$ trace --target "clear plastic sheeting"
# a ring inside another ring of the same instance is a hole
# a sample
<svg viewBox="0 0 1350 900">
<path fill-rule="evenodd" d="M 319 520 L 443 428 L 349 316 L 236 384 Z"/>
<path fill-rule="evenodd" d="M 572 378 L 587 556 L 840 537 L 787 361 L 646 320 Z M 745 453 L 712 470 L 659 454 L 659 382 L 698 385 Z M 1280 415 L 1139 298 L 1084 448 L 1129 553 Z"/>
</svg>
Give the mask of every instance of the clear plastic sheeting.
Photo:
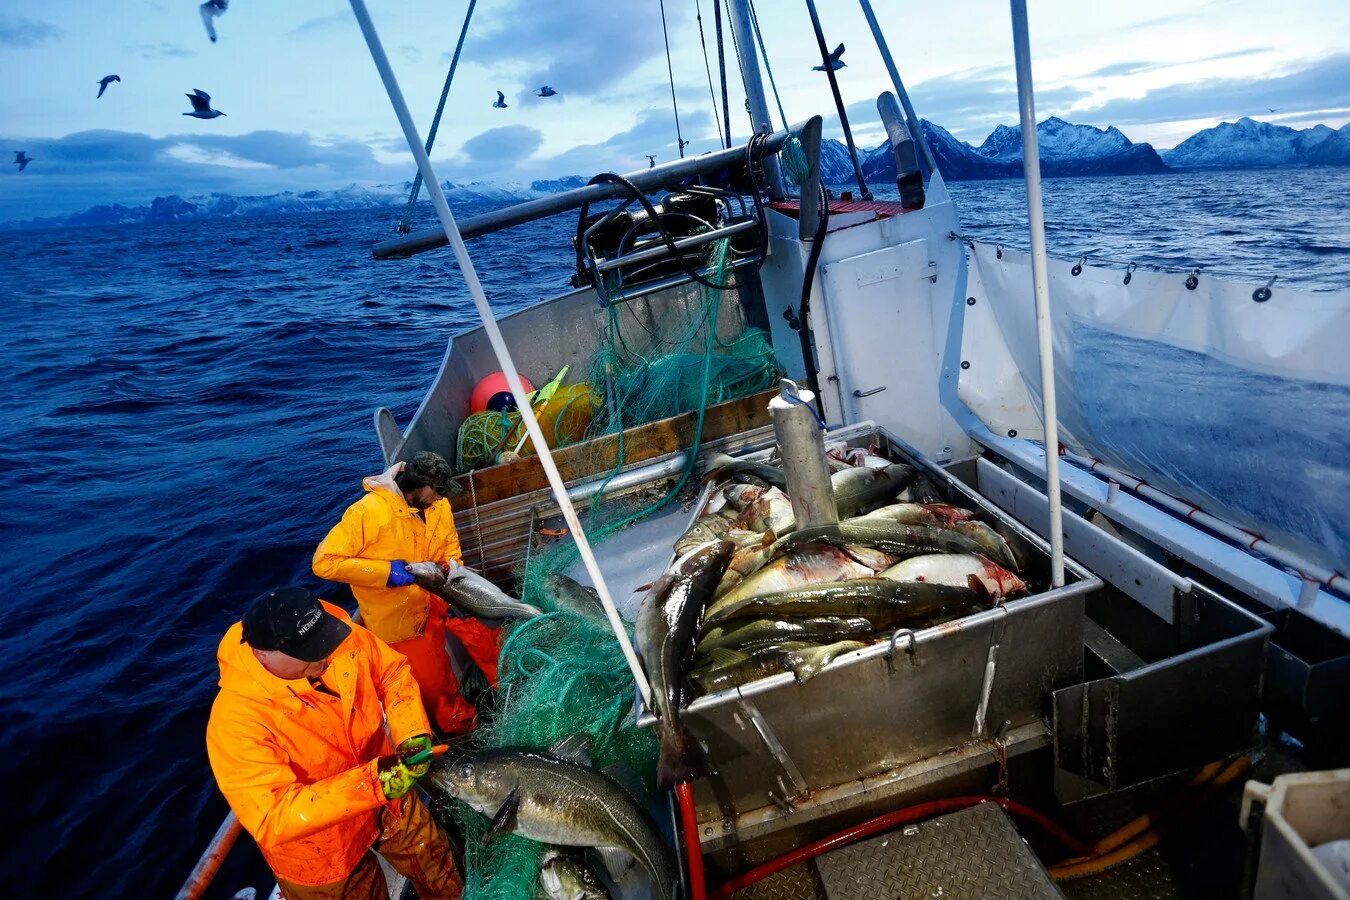
<svg viewBox="0 0 1350 900">
<path fill-rule="evenodd" d="M 1350 444 L 1350 291 L 1304 292 L 1273 287 L 1266 301 L 1253 299 L 1261 283 L 1238 283 L 1198 274 L 1194 288 L 1187 288 L 1188 273 L 1133 271 L 1126 285 L 1124 270 L 1083 265 L 1075 276 L 1073 261 L 1050 260 L 1049 269 L 1061 438 L 1067 446 L 1128 472 L 1294 552 L 1344 573 L 1350 566 L 1350 470 L 1345 453 Z M 980 286 L 1030 396 L 1038 403 L 1040 389 L 1030 257 L 1023 252 L 975 242 L 971 245 L 972 293 Z"/>
</svg>

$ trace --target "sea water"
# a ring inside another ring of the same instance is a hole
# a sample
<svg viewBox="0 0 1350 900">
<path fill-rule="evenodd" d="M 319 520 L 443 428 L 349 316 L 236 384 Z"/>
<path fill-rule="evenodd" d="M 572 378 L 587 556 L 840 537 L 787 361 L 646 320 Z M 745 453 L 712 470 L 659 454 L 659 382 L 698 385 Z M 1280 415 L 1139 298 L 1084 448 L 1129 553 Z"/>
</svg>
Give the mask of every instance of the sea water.
<svg viewBox="0 0 1350 900">
<path fill-rule="evenodd" d="M 375 262 L 369 246 L 393 236 L 399 208 L 269 218 L 0 234 L 0 477 L 4 490 L 0 568 L 11 586 L 0 614 L 0 744 L 7 825 L 0 879 L 8 896 L 165 896 L 180 885 L 227 810 L 207 767 L 203 732 L 216 685 L 215 645 L 251 598 L 276 584 L 315 583 L 308 569 L 313 548 L 381 462 L 371 411 L 387 405 L 405 425 L 434 376 L 449 336 L 478 322 L 448 251 L 396 261 Z M 1350 170 L 1321 169 L 1048 180 L 1045 189 L 1050 250 L 1057 255 L 1217 270 L 1314 290 L 1350 286 Z M 470 243 L 476 264 L 498 315 L 566 290 L 575 218 L 567 214 Z M 1016 246 L 1026 244 L 1025 196 L 1019 181 L 951 184 L 966 236 Z M 266 877 L 246 839 L 217 881 L 220 897 Z"/>
</svg>

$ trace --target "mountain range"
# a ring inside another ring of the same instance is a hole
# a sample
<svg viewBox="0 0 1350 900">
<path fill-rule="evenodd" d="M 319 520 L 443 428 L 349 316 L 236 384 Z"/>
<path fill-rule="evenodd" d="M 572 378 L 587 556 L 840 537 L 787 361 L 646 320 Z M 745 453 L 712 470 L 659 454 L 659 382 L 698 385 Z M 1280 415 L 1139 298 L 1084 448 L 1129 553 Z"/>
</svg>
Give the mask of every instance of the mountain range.
<svg viewBox="0 0 1350 900">
<path fill-rule="evenodd" d="M 1337 130 L 1323 125 L 1301 130 L 1244 118 L 1199 132 L 1172 149 L 1159 152 L 1147 143 L 1134 143 L 1115 127 L 1101 129 L 1052 117 L 1037 125 L 1042 171 L 1046 177 L 1151 174 L 1198 168 L 1242 168 L 1284 166 L 1350 166 L 1350 123 Z M 99 205 L 74 215 L 0 223 L 2 229 L 114 225 L 388 207 L 405 204 L 410 182 L 399 185 L 352 186 L 334 191 L 285 192 L 266 196 L 209 195 L 156 197 L 149 206 Z M 943 176 L 950 181 L 1022 177 L 1021 127 L 1000 125 L 977 147 L 960 140 L 939 126 L 922 119 L 921 126 Z M 586 184 L 580 175 L 528 183 L 442 183 L 451 202 L 511 202 L 535 198 Z M 850 185 L 855 179 L 846 145 L 831 139 L 822 143 L 822 180 L 831 185 Z M 895 179 L 895 165 L 888 141 L 876 147 L 858 151 L 865 180 L 880 183 Z"/>
</svg>

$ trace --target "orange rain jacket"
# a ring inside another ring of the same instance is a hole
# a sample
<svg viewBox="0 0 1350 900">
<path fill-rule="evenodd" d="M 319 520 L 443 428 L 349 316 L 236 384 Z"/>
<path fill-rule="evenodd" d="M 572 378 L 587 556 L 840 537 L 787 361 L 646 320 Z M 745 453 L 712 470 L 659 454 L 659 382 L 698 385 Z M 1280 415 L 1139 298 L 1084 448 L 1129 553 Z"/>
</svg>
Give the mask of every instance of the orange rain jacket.
<svg viewBox="0 0 1350 900">
<path fill-rule="evenodd" d="M 318 577 L 350 584 L 360 607 L 363 624 L 388 643 L 398 643 L 421 635 L 434 597 L 418 585 L 394 588 L 387 585 L 393 559 L 409 563 L 461 561 L 461 550 L 450 504 L 444 497 L 425 510 L 425 520 L 405 500 L 393 478 L 405 464 L 397 463 L 382 474 L 364 479 L 365 496 L 351 506 L 318 546 L 311 566 Z"/>
<path fill-rule="evenodd" d="M 394 744 L 431 731 L 417 686 L 404 657 L 358 625 L 334 653 L 321 681 L 338 696 L 315 689 L 307 679 L 283 680 L 265 670 L 242 639 L 242 623 L 234 623 L 219 645 L 220 687 L 207 728 L 207 753 L 220 790 L 279 878 L 306 885 L 324 885 L 347 878 L 379 835 L 378 809 L 386 804 L 401 814 L 401 803 L 387 801 L 378 780 L 377 759 L 394 751 L 383 724 L 386 716 Z M 325 603 L 325 609 L 350 622 L 341 608 Z"/>
</svg>

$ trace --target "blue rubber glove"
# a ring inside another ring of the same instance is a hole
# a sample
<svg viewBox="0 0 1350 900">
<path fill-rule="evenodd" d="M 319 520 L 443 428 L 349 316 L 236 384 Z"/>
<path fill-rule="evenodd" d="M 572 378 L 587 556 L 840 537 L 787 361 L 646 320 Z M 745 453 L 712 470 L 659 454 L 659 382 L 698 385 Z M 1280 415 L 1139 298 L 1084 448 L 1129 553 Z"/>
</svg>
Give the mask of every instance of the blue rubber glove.
<svg viewBox="0 0 1350 900">
<path fill-rule="evenodd" d="M 392 587 L 404 587 L 414 584 L 415 580 L 414 576 L 408 572 L 406 562 L 402 560 L 393 560 L 391 563 L 391 571 L 386 585 Z"/>
</svg>

